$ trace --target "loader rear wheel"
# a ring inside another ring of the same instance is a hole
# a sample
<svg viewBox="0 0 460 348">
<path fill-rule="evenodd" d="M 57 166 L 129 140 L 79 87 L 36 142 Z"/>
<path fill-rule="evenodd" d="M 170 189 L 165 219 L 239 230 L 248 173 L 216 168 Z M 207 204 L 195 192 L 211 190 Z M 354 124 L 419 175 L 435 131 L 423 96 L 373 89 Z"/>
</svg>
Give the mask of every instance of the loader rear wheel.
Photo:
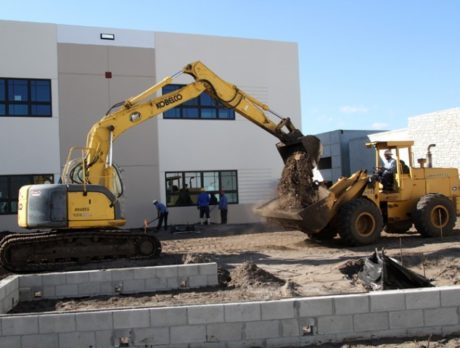
<svg viewBox="0 0 460 348">
<path fill-rule="evenodd" d="M 418 201 L 414 218 L 414 224 L 418 232 L 424 237 L 438 237 L 444 234 L 448 234 L 452 231 L 456 221 L 456 211 L 453 202 L 443 195 L 439 194 L 429 194 L 424 196 Z"/>
<path fill-rule="evenodd" d="M 407 232 L 412 226 L 412 221 L 403 221 L 405 222 L 391 223 L 385 225 L 384 230 L 385 232 L 390 233 L 397 233 L 399 234 Z"/>
<path fill-rule="evenodd" d="M 383 219 L 379 208 L 371 201 L 365 198 L 360 197 L 345 204 L 340 210 L 338 218 L 339 234 L 346 243 L 350 245 L 366 245 L 375 243 L 379 240 L 381 231 L 383 227 Z"/>
</svg>

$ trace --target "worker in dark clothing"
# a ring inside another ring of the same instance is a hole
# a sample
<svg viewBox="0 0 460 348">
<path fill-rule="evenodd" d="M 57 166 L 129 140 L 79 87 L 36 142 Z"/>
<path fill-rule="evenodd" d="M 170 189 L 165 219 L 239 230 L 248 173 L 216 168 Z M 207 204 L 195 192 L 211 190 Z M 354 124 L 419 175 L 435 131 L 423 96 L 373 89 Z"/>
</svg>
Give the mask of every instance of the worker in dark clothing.
<svg viewBox="0 0 460 348">
<path fill-rule="evenodd" d="M 179 191 L 178 198 L 176 202 L 176 205 L 180 206 L 184 206 L 191 205 L 193 202 L 190 195 L 189 189 L 187 184 L 185 184 L 183 188 Z"/>
<path fill-rule="evenodd" d="M 158 217 L 157 231 L 160 231 L 161 227 L 164 221 L 164 230 L 167 230 L 167 223 L 169 211 L 165 205 L 154 199 L 153 204 L 157 210 L 157 219 Z"/>
<path fill-rule="evenodd" d="M 221 224 L 226 224 L 227 222 L 228 205 L 228 201 L 226 196 L 225 195 L 224 191 L 220 191 L 219 210 L 220 210 L 221 220 Z"/>
<path fill-rule="evenodd" d="M 197 201 L 197 206 L 200 212 L 200 224 L 210 224 L 210 208 L 209 210 L 210 199 L 209 194 L 202 188 Z M 206 217 L 206 220 L 204 220 L 204 217 Z"/>
</svg>

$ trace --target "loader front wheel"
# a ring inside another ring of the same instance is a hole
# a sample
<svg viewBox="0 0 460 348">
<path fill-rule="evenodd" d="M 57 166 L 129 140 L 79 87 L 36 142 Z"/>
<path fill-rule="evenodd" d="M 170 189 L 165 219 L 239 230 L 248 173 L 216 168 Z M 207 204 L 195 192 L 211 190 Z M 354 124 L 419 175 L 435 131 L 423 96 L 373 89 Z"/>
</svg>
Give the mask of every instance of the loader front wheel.
<svg viewBox="0 0 460 348">
<path fill-rule="evenodd" d="M 349 245 L 355 246 L 360 245 L 367 245 L 375 243 L 380 239 L 380 235 L 383 227 L 383 219 L 379 208 L 371 201 L 365 198 L 361 197 L 347 203 L 340 209 L 338 217 L 339 233 L 340 237 Z"/>
<path fill-rule="evenodd" d="M 429 194 L 424 196 L 418 201 L 414 219 L 414 224 L 418 232 L 424 237 L 438 237 L 444 234 L 448 234 L 452 231 L 456 221 L 456 211 L 453 202 L 445 196 L 440 194 Z"/>
</svg>

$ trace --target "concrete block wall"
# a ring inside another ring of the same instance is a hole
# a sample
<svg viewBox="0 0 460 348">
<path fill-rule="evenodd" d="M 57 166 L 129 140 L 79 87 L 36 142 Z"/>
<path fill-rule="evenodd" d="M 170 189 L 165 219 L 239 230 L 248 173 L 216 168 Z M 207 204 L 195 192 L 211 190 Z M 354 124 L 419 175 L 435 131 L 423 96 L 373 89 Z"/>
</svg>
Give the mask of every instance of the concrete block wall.
<svg viewBox="0 0 460 348">
<path fill-rule="evenodd" d="M 24 301 L 77 297 L 124 294 L 161 291 L 183 288 L 196 288 L 210 286 L 214 286 L 218 284 L 216 263 L 205 263 L 201 264 L 195 264 L 164 266 L 157 266 L 138 268 L 129 268 L 59 273 L 34 274 L 15 276 L 15 290 L 19 295 L 15 298 Z M 1 313 L 5 313 L 12 308 L 6 308 Z M 0 296 L 2 293 L 2 288 L 0 288 Z"/>
<path fill-rule="evenodd" d="M 18 304 L 20 296 L 19 295 L 19 276 L 11 276 L 4 279 L 0 280 L 0 313 L 6 313 Z"/>
<path fill-rule="evenodd" d="M 404 290 L 349 295 L 301 298 L 272 301 L 152 308 L 148 308 L 66 313 L 62 314 L 49 313 L 26 315 L 13 315 L 0 317 L 0 347 L 20 348 L 33 347 L 90 347 L 94 348 L 121 347 L 221 347 L 225 348 L 242 347 L 291 347 L 374 338 L 427 336 L 431 334 L 444 335 L 460 333 L 460 286 Z"/>
</svg>

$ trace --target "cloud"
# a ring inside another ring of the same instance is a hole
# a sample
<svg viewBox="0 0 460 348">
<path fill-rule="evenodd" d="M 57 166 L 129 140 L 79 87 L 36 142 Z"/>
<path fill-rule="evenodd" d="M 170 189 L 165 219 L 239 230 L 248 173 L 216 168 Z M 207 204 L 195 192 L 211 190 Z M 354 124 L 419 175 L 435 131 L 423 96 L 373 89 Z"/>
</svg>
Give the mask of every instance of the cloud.
<svg viewBox="0 0 460 348">
<path fill-rule="evenodd" d="M 341 107 L 340 108 L 340 112 L 345 113 L 366 113 L 368 112 L 368 108 L 363 106 L 354 106 L 346 105 Z"/>
<path fill-rule="evenodd" d="M 387 123 L 379 122 L 374 122 L 371 126 L 371 128 L 377 130 L 381 130 L 388 129 L 388 125 Z"/>
</svg>

